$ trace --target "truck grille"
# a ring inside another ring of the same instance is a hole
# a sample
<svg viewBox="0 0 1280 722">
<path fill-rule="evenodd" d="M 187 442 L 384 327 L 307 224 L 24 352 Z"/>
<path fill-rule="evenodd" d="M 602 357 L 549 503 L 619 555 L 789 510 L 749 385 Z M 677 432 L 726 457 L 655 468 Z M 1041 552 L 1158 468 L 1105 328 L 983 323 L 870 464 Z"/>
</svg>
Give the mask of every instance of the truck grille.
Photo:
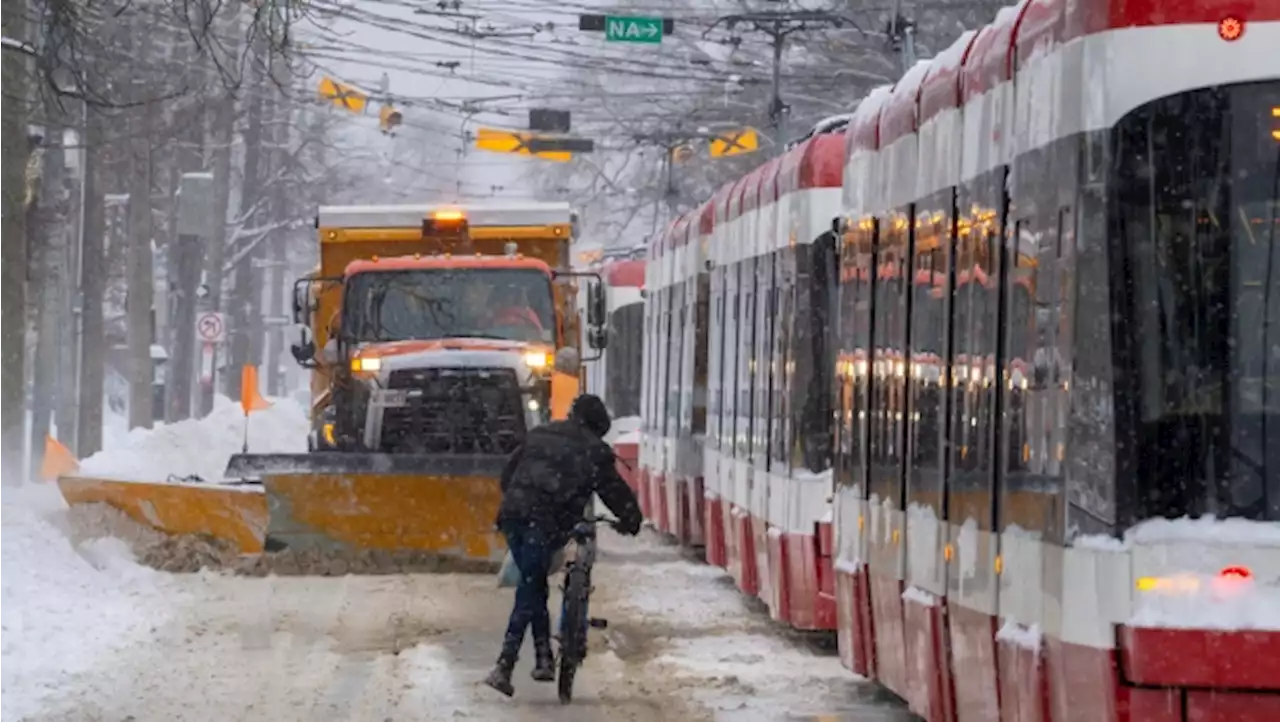
<svg viewBox="0 0 1280 722">
<path fill-rule="evenodd" d="M 526 430 L 521 393 L 514 370 L 502 368 L 397 369 L 389 377 L 389 389 L 411 389 L 407 407 L 386 408 L 382 424 L 381 447 L 383 451 L 418 453 L 509 454 L 522 442 Z"/>
</svg>

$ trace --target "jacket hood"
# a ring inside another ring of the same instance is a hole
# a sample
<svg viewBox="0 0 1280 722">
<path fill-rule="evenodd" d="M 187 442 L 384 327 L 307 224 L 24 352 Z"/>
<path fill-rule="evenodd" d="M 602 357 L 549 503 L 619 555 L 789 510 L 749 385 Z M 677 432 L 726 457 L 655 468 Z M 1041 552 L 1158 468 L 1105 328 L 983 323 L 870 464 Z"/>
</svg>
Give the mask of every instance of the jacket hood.
<svg viewBox="0 0 1280 722">
<path fill-rule="evenodd" d="M 607 434 L 611 427 L 611 419 L 608 411 L 603 401 L 597 396 L 590 394 L 584 394 L 574 400 L 568 417 L 602 438 Z"/>
</svg>

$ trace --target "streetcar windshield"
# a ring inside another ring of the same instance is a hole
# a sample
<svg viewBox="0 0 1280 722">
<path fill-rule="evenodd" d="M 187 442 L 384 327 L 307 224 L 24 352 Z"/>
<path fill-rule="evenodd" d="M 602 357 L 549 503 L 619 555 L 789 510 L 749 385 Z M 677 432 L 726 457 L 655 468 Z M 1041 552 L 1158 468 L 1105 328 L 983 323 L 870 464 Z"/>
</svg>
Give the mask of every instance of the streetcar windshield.
<svg viewBox="0 0 1280 722">
<path fill-rule="evenodd" d="M 1153 514 L 1202 513 L 1280 519 L 1280 258 L 1277 253 L 1280 231 L 1280 83 L 1270 82 L 1201 89 L 1151 102 L 1123 119 L 1117 129 L 1115 155 L 1118 164 L 1116 221 L 1127 257 L 1129 308 L 1137 385 L 1134 409 L 1139 425 L 1140 464 L 1160 471 L 1146 486 L 1158 501 Z"/>
</svg>

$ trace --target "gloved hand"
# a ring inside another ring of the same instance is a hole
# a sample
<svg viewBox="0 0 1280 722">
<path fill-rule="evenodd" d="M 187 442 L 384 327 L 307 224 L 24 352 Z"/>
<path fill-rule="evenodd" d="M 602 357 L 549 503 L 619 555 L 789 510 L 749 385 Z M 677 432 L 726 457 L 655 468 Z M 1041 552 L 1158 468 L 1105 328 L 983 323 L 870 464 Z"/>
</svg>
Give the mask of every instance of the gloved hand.
<svg viewBox="0 0 1280 722">
<path fill-rule="evenodd" d="M 629 536 L 633 536 L 637 535 L 642 525 L 643 520 L 639 513 L 633 516 L 629 515 L 624 519 L 620 519 L 614 527 L 620 533 Z"/>
</svg>

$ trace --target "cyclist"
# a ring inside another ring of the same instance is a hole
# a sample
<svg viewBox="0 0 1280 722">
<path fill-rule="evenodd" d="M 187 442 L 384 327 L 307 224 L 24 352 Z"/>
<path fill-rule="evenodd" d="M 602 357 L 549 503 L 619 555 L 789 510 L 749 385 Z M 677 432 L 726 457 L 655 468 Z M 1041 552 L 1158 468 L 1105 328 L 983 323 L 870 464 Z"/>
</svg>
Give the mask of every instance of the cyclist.
<svg viewBox="0 0 1280 722">
<path fill-rule="evenodd" d="M 601 398 L 587 394 L 574 399 L 567 420 L 548 423 L 529 431 L 522 445 L 512 455 L 500 478 L 503 497 L 496 523 L 504 535 L 521 576 L 516 589 L 514 606 L 497 663 L 484 682 L 509 697 L 513 692 L 511 677 L 527 628 L 531 626 L 535 653 L 534 680 L 548 682 L 555 680 L 548 606 L 548 578 L 552 556 L 565 545 L 575 524 L 582 519 L 594 492 L 618 519 L 617 529 L 628 536 L 637 534 L 643 520 L 635 494 L 617 472 L 613 450 L 602 440 L 612 424 L 607 410 Z"/>
</svg>

